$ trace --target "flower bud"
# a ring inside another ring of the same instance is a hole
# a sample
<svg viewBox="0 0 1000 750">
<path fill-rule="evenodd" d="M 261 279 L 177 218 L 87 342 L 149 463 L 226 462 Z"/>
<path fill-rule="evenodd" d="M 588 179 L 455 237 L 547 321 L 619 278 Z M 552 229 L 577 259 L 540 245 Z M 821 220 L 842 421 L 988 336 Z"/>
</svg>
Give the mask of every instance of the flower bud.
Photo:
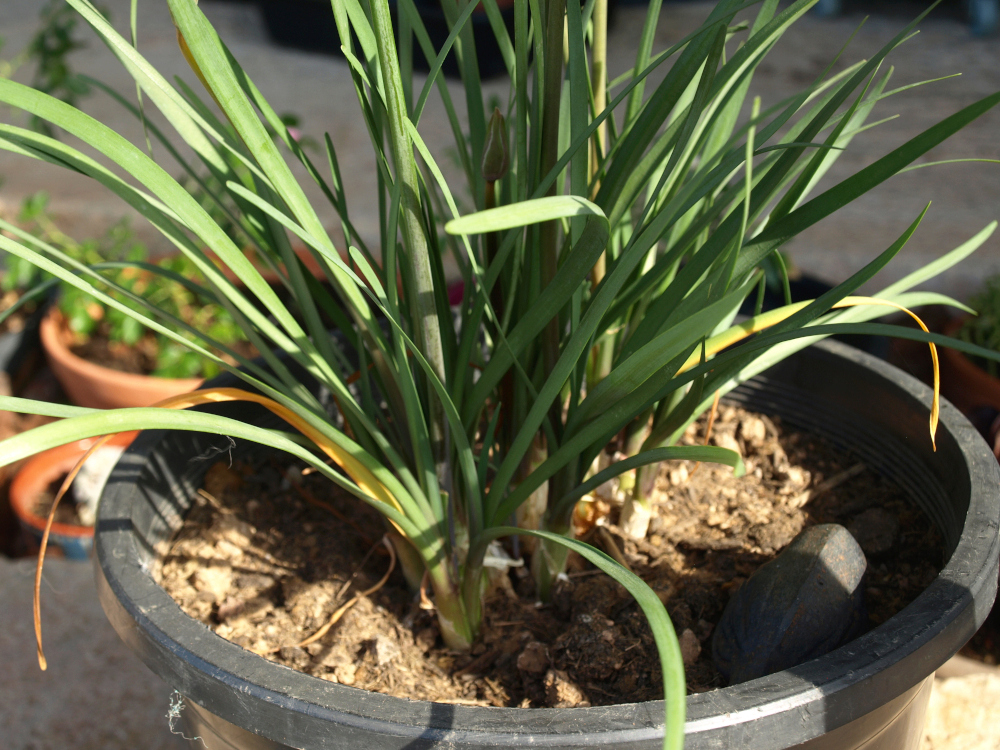
<svg viewBox="0 0 1000 750">
<path fill-rule="evenodd" d="M 488 182 L 494 182 L 506 176 L 509 168 L 509 151 L 507 129 L 505 119 L 498 108 L 496 107 L 488 125 L 483 153 L 482 168 L 483 177 Z"/>
</svg>

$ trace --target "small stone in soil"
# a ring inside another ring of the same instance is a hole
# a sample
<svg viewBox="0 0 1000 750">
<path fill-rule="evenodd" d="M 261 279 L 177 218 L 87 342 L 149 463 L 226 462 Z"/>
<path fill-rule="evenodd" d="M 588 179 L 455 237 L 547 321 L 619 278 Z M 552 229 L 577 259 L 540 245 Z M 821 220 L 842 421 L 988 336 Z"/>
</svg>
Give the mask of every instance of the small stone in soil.
<svg viewBox="0 0 1000 750">
<path fill-rule="evenodd" d="M 231 567 L 227 566 L 211 566 L 199 568 L 194 574 L 192 582 L 194 588 L 200 592 L 208 593 L 217 601 L 224 600 L 231 586 L 233 574 Z"/>
<path fill-rule="evenodd" d="M 523 672 L 539 674 L 544 673 L 548 668 L 550 661 L 544 644 L 536 641 L 531 641 L 524 648 L 517 658 L 517 668 Z"/>
<path fill-rule="evenodd" d="M 241 549 L 249 546 L 252 541 L 256 530 L 248 523 L 240 519 L 234 514 L 222 514 L 213 524 L 209 532 L 214 538 L 225 541 Z"/>
<path fill-rule="evenodd" d="M 692 630 L 688 628 L 683 631 L 679 639 L 680 649 L 683 663 L 687 666 L 694 664 L 697 660 L 701 653 L 701 645 L 699 639 Z"/>
<path fill-rule="evenodd" d="M 301 670 L 310 664 L 310 656 L 303 648 L 295 646 L 285 646 L 280 649 L 281 657 L 290 663 L 296 668 Z"/>
<path fill-rule="evenodd" d="M 742 455 L 741 446 L 734 436 L 726 433 L 720 433 L 713 436 L 712 440 L 716 446 L 730 450 Z"/>
<path fill-rule="evenodd" d="M 762 419 L 752 415 L 748 415 L 740 422 L 740 435 L 746 442 L 756 448 L 763 446 L 767 436 L 766 426 Z"/>
<path fill-rule="evenodd" d="M 401 654 L 400 647 L 389 638 L 380 634 L 374 639 L 373 650 L 379 667 L 384 667 Z"/>
<path fill-rule="evenodd" d="M 243 552 L 241 548 L 225 539 L 220 539 L 215 545 L 214 549 L 220 558 L 227 560 L 236 560 L 242 557 Z"/>
<path fill-rule="evenodd" d="M 896 517 L 881 508 L 870 508 L 857 515 L 849 526 L 849 530 L 868 557 L 878 557 L 889 553 L 895 544 L 899 531 L 899 523 Z"/>
<path fill-rule="evenodd" d="M 438 633 L 437 628 L 429 627 L 423 629 L 415 635 L 415 643 L 425 652 L 429 651 L 436 645 Z"/>
<path fill-rule="evenodd" d="M 294 623 L 301 628 L 309 630 L 319 627 L 323 624 L 328 616 L 328 610 L 332 610 L 335 596 L 335 584 L 331 581 L 322 581 L 315 583 L 308 583 L 294 577 L 288 577 L 282 580 L 282 586 L 285 604 Z"/>
<path fill-rule="evenodd" d="M 245 601 L 229 595 L 219 606 L 217 613 L 217 617 L 220 622 L 224 622 L 243 613 L 245 606 Z"/>
<path fill-rule="evenodd" d="M 339 666 L 334 669 L 334 675 L 340 683 L 347 685 L 353 685 L 356 680 L 356 675 L 357 669 L 355 665 L 351 664 L 348 664 Z"/>
<path fill-rule="evenodd" d="M 867 565 L 864 553 L 846 528 L 836 524 L 823 524 L 809 528 L 801 534 L 776 558 L 758 569 L 731 598 L 716 628 L 713 640 L 713 656 L 717 669 L 732 685 L 779 671 L 827 653 L 860 634 L 867 619 L 864 605 L 862 581 Z"/>
<path fill-rule="evenodd" d="M 589 707 L 591 704 L 585 693 L 576 684 L 571 681 L 566 672 L 559 670 L 551 669 L 546 673 L 545 680 L 546 699 L 549 706 L 555 708 L 578 707 Z"/>
<path fill-rule="evenodd" d="M 688 470 L 684 464 L 681 464 L 669 470 L 668 478 L 672 486 L 676 486 L 683 485 L 688 480 L 689 474 Z"/>
</svg>

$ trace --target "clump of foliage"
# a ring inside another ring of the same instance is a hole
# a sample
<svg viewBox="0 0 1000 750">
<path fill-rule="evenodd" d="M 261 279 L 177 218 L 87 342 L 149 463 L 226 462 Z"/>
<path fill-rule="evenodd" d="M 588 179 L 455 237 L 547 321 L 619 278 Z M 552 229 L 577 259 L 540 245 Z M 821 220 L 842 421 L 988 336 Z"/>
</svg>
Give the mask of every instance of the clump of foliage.
<svg viewBox="0 0 1000 750">
<path fill-rule="evenodd" d="M 966 318 L 963 324 L 956 334 L 959 339 L 983 348 L 1000 352 L 1000 276 L 993 276 L 984 283 L 983 289 L 969 300 L 968 305 L 978 314 Z M 996 361 L 981 357 L 973 357 L 973 361 L 994 377 L 1000 376 L 1000 366 Z"/>
<path fill-rule="evenodd" d="M 149 263 L 147 247 L 137 240 L 126 219 L 116 223 L 102 237 L 79 242 L 61 232 L 47 211 L 48 195 L 43 192 L 29 197 L 22 205 L 19 222 L 29 241 L 44 243 L 56 248 L 75 262 L 99 271 L 105 282 L 96 286 L 120 303 L 120 307 L 110 306 L 95 296 L 66 281 L 58 283 L 57 303 L 79 346 L 95 335 L 128 348 L 141 345 L 156 360 L 151 375 L 170 378 L 210 378 L 222 371 L 218 361 L 200 355 L 178 340 L 152 331 L 137 320 L 135 314 L 144 308 L 135 298 L 147 299 L 159 309 L 182 323 L 171 328 L 175 334 L 189 341 L 198 340 L 192 330 L 203 331 L 229 348 L 246 341 L 245 335 L 225 308 L 206 298 L 199 287 L 200 275 L 192 261 L 180 254 Z M 18 256 L 9 256 L 6 273 L 0 281 L 3 290 L 26 290 L 55 278 Z"/>
<path fill-rule="evenodd" d="M 68 104 L 74 105 L 91 90 L 84 77 L 74 72 L 69 62 L 69 57 L 71 53 L 86 46 L 75 35 L 80 18 L 63 0 L 48 0 L 39 11 L 40 24 L 38 29 L 25 47 L 14 59 L 0 62 L 0 77 L 9 78 L 20 68 L 28 63 L 34 66 L 31 82 L 33 88 L 51 95 Z M 45 135 L 54 136 L 55 132 L 48 121 L 33 115 L 30 119 L 32 128 Z"/>
</svg>

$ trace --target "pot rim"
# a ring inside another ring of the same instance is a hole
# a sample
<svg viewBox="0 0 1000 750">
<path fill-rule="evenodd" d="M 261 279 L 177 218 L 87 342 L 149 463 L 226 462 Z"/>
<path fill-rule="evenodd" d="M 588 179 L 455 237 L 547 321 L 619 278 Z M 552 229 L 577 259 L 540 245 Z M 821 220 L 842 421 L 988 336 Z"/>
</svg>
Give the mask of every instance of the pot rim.
<svg viewBox="0 0 1000 750">
<path fill-rule="evenodd" d="M 64 342 L 63 335 L 66 330 L 65 321 L 57 306 L 53 305 L 42 319 L 39 332 L 43 347 L 47 355 L 57 361 L 64 367 L 84 377 L 121 383 L 133 388 L 140 387 L 151 378 L 174 383 L 184 392 L 197 389 L 204 381 L 200 378 L 159 378 L 155 376 L 123 372 L 91 362 L 74 354 Z"/>
<path fill-rule="evenodd" d="M 83 455 L 99 438 L 94 437 L 76 441 L 41 452 L 27 459 L 12 479 L 8 492 L 11 508 L 19 520 L 40 532 L 44 532 L 47 519 L 34 513 L 31 507 L 31 501 L 37 493 L 36 483 L 43 480 L 47 486 L 61 474 L 67 473 Z M 50 534 L 56 536 L 82 538 L 93 537 L 94 526 L 53 522 Z M 118 434 L 106 444 L 126 448 L 139 433 L 137 430 Z"/>
<path fill-rule="evenodd" d="M 945 346 L 941 348 L 946 359 L 959 370 L 962 375 L 977 382 L 984 380 L 996 383 L 1000 381 L 997 377 L 990 375 L 987 371 L 976 365 L 972 359 L 962 351 Z M 951 318 L 943 328 L 943 333 L 948 336 L 954 337 L 966 320 L 973 317 L 967 314 Z"/>
<path fill-rule="evenodd" d="M 273 721 L 258 716 L 279 705 L 292 712 L 283 722 L 282 735 L 273 739 L 292 744 L 297 736 L 323 736 L 318 728 L 333 721 L 359 732 L 379 732 L 401 739 L 438 741 L 458 747 L 488 739 L 492 747 L 521 747 L 527 732 L 536 746 L 647 743 L 663 737 L 663 701 L 584 708 L 534 709 L 464 706 L 408 700 L 327 682 L 266 660 L 224 639 L 182 612 L 172 598 L 135 564 L 140 542 L 133 529 L 127 488 L 109 483 L 101 508 L 95 541 L 98 587 L 105 611 L 123 639 L 154 670 L 190 698 L 226 719 L 250 728 L 268 723 L 260 733 L 270 737 Z M 843 725 L 898 696 L 930 675 L 968 639 L 988 613 L 997 586 L 1000 467 L 986 444 L 957 409 L 942 400 L 939 433 L 949 433 L 965 461 L 970 483 L 968 509 L 957 546 L 933 583 L 910 604 L 879 627 L 828 654 L 785 671 L 723 689 L 687 696 L 687 742 L 699 740 L 715 748 L 721 736 L 742 745 L 747 736 L 779 732 L 788 745 L 809 740 Z M 929 410 L 933 393 L 923 383 L 873 356 L 828 339 L 801 353 L 817 350 L 854 364 Z M 161 432 L 142 434 L 126 455 L 141 456 L 165 435 Z M 222 686 L 236 694 L 235 699 L 218 698 L 213 691 Z M 193 667 L 179 670 L 167 661 L 179 657 Z M 118 467 L 134 477 L 136 469 L 123 459 Z"/>
</svg>

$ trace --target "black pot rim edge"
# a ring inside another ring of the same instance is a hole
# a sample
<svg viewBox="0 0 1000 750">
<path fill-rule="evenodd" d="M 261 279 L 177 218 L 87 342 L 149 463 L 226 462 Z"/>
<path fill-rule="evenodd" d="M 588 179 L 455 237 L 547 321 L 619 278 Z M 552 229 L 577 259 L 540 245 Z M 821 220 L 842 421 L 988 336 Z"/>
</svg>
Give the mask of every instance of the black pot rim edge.
<svg viewBox="0 0 1000 750">
<path fill-rule="evenodd" d="M 325 682 L 265 660 L 221 638 L 185 615 L 148 574 L 127 561 L 138 559 L 133 538 L 128 549 L 121 548 L 124 497 L 111 493 L 102 504 L 103 525 L 95 537 L 95 565 L 102 605 L 116 630 L 154 671 L 165 677 L 163 659 L 172 654 L 193 667 L 200 675 L 175 673 L 174 687 L 212 711 L 211 685 L 224 685 L 263 708 L 280 703 L 296 712 L 297 721 L 331 721 L 393 736 L 458 743 L 481 741 L 484 729 L 497 746 L 523 746 L 523 732 L 533 733 L 533 745 L 565 744 L 567 732 L 580 746 L 595 741 L 628 744 L 662 737 L 662 701 L 573 709 L 482 708 L 412 701 Z M 912 603 L 886 623 L 832 653 L 792 669 L 732 687 L 688 697 L 687 735 L 692 741 L 697 735 L 752 720 L 761 731 L 778 716 L 787 716 L 774 730 L 792 728 L 801 742 L 830 731 L 829 717 L 849 710 L 855 716 L 865 713 L 852 690 L 851 707 L 837 705 L 844 690 L 868 682 L 873 708 L 898 695 L 933 672 L 947 659 L 938 640 L 945 637 L 953 654 L 985 618 L 997 587 L 998 520 L 985 514 L 984 500 L 976 490 L 1000 478 L 996 460 L 978 434 L 952 406 L 942 401 L 941 428 L 953 433 L 965 456 L 973 490 L 960 544 L 934 582 Z M 868 368 L 929 406 L 931 393 L 925 385 L 881 361 L 837 342 L 824 341 L 817 346 Z M 230 659 L 251 660 L 243 673 L 268 674 L 285 688 L 274 691 L 216 666 L 206 653 L 223 653 Z M 163 436 L 156 432 L 141 435 L 129 452 L 140 454 Z M 176 641 L 159 624 L 197 635 L 190 648 Z M 437 726 L 444 705 L 450 727 Z M 307 683 L 320 683 L 322 690 L 311 689 L 299 690 Z M 955 613 L 969 611 L 974 622 Z M 601 728 L 581 732 L 583 726 Z"/>
</svg>

